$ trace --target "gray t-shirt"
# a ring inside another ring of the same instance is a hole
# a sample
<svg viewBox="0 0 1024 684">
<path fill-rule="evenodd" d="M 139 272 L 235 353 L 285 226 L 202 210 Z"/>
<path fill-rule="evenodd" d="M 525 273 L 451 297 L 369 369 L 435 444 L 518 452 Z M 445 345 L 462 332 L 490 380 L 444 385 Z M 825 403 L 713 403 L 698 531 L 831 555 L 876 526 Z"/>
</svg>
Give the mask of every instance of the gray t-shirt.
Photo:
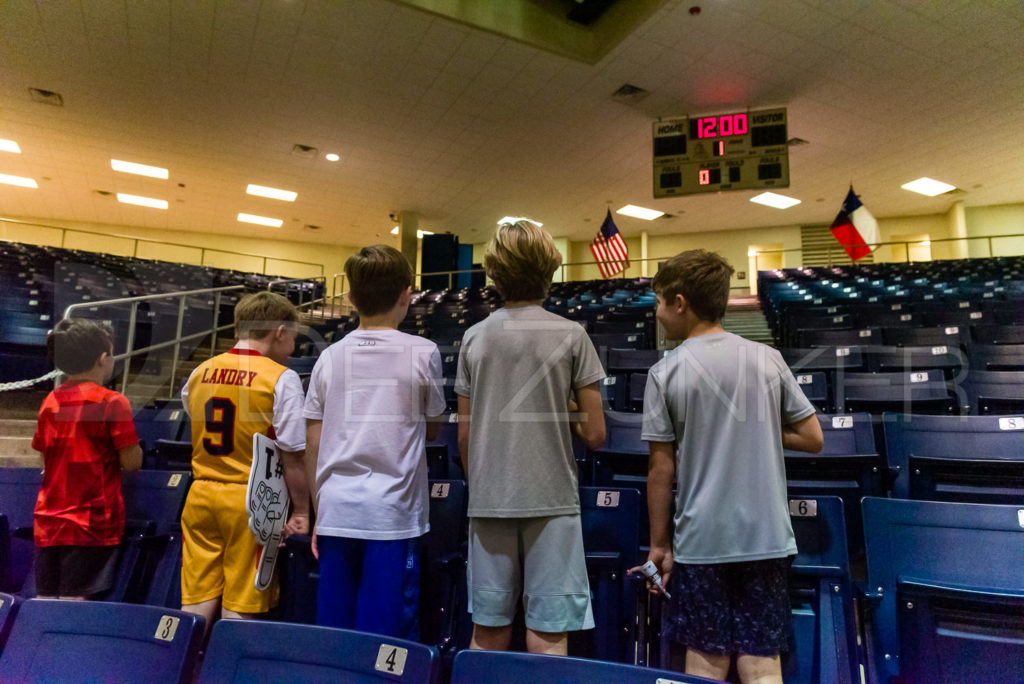
<svg viewBox="0 0 1024 684">
<path fill-rule="evenodd" d="M 606 376 L 592 343 L 580 325 L 544 310 L 539 305 L 511 309 L 503 308 L 469 329 L 463 337 L 455 387 L 456 393 L 471 400 L 471 417 L 468 463 L 469 517 L 535 517 L 580 513 L 575 461 L 572 450 L 568 406 L 571 391 L 596 382 Z"/>
<path fill-rule="evenodd" d="M 797 553 L 789 515 L 781 427 L 804 419 L 815 412 L 777 350 L 726 332 L 698 336 L 687 340 L 650 369 L 645 395 L 642 437 L 646 441 L 677 442 L 674 552 L 675 562 L 698 564 L 749 561 L 783 557 Z"/>
</svg>

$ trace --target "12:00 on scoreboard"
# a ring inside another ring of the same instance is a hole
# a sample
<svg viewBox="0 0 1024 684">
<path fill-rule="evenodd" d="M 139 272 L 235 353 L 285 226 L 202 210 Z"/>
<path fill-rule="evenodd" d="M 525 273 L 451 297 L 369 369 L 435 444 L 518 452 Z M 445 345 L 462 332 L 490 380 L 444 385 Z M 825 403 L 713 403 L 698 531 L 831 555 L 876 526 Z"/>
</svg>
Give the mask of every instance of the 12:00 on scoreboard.
<svg viewBox="0 0 1024 684">
<path fill-rule="evenodd" d="M 653 123 L 654 198 L 722 191 L 772 187 L 780 188 L 789 186 L 787 119 L 785 108 L 663 120 Z"/>
</svg>

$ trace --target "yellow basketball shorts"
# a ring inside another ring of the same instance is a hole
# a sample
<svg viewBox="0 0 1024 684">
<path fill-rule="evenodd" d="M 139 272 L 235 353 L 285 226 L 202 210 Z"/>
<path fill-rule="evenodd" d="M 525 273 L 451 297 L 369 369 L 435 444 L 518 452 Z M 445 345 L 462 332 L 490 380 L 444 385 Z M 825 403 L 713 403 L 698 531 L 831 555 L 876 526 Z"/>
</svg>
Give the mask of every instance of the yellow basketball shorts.
<svg viewBox="0 0 1024 684">
<path fill-rule="evenodd" d="M 245 497 L 247 485 L 197 479 L 190 488 L 182 515 L 183 545 L 183 558 L 181 578 L 182 605 L 190 605 L 221 597 L 223 607 L 231 611 L 242 613 L 263 613 L 277 604 L 278 586 L 276 581 L 265 591 L 256 590 L 254 583 L 261 549 L 249 528 Z"/>
</svg>

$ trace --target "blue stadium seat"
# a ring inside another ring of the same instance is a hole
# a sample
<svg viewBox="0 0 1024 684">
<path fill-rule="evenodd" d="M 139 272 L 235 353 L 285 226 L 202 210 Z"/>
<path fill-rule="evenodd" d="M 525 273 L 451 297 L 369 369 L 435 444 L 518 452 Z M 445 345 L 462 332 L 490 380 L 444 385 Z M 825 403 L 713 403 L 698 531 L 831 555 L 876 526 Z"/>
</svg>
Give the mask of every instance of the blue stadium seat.
<svg viewBox="0 0 1024 684">
<path fill-rule="evenodd" d="M 627 408 L 631 411 L 638 412 L 642 412 L 645 392 L 648 378 L 648 373 L 644 372 L 634 372 L 629 375 L 627 398 Z"/>
<path fill-rule="evenodd" d="M 591 480 L 594 486 L 637 486 L 646 480 L 649 451 L 647 442 L 640 439 L 643 414 L 614 411 L 605 411 L 606 437 L 604 445 L 599 449 L 589 452 L 593 468 Z"/>
<path fill-rule="evenodd" d="M 993 371 L 971 370 L 961 382 L 961 387 L 965 395 L 965 405 L 970 413 L 979 415 L 1008 414 L 1024 414 L 1024 371 Z"/>
<path fill-rule="evenodd" d="M 887 488 L 886 464 L 876 447 L 871 416 L 865 413 L 851 415 L 818 416 L 824 438 L 823 450 L 818 455 L 785 450 L 787 489 L 790 497 L 836 496 L 843 501 L 850 551 L 856 558 L 863 554 L 863 540 L 860 501 L 863 496 L 884 496 Z"/>
<path fill-rule="evenodd" d="M 898 372 L 921 371 L 933 369 L 942 370 L 947 380 L 952 380 L 967 363 L 963 352 L 959 346 L 955 345 L 940 344 L 940 345 L 922 347 L 918 346 L 905 346 L 901 347 L 883 346 L 864 348 L 866 370 L 874 372 Z"/>
<path fill-rule="evenodd" d="M 627 394 L 628 376 L 610 375 L 598 382 L 601 394 L 605 410 L 624 411 L 627 405 Z"/>
<path fill-rule="evenodd" d="M 886 413 L 882 417 L 889 467 L 896 475 L 892 490 L 892 496 L 907 499 L 1024 505 L 1024 416 L 940 416 L 910 415 Z"/>
<path fill-rule="evenodd" d="M 317 360 L 318 356 L 303 356 L 299 357 L 288 357 L 287 362 L 288 368 L 294 371 L 301 376 L 307 375 L 311 374 Z"/>
<path fill-rule="evenodd" d="M 1024 681 L 1024 545 L 1022 541 L 1022 514 L 1019 506 L 989 505 L 899 500 L 867 497 L 863 502 L 868 568 L 868 586 L 864 629 L 868 659 L 868 681 L 881 682 L 897 676 L 908 682 L 993 682 Z"/>
<path fill-rule="evenodd" d="M 817 330 L 799 330 L 795 338 L 796 346 L 801 348 L 824 347 L 846 347 L 864 345 L 868 346 L 882 344 L 882 331 L 878 328 L 861 328 L 863 329 Z"/>
<path fill-rule="evenodd" d="M 38 468 L 0 468 L 0 515 L 6 517 L 6 534 L 0 524 L 0 546 L 7 554 L 6 567 L 0 566 L 0 591 L 18 593 L 23 589 L 26 579 L 31 580 L 30 573 L 34 555 L 33 524 L 34 510 L 42 480 L 42 471 Z"/>
<path fill-rule="evenodd" d="M 937 346 L 962 347 L 970 343 L 969 331 L 966 327 L 954 326 L 932 326 L 934 327 L 910 328 L 896 327 L 883 329 L 882 334 L 885 344 L 893 346 Z"/>
<path fill-rule="evenodd" d="M 430 530 L 422 539 L 420 610 L 421 640 L 438 648 L 448 668 L 455 652 L 469 646 L 473 625 L 467 610 L 466 558 L 468 494 L 466 484 L 463 480 L 431 480 L 430 482 Z"/>
<path fill-rule="evenodd" d="M 589 336 L 594 346 L 599 352 L 604 349 L 616 348 L 643 349 L 648 349 L 648 337 L 642 330 L 641 332 L 625 333 L 590 333 Z"/>
<path fill-rule="evenodd" d="M 436 439 L 425 443 L 429 479 L 464 479 L 458 447 L 458 430 L 457 413 L 451 413 L 444 416 L 441 428 Z"/>
<path fill-rule="evenodd" d="M 1024 344 L 1024 325 L 976 325 L 971 328 L 973 341 L 980 344 Z"/>
<path fill-rule="evenodd" d="M 420 684 L 436 683 L 439 673 L 439 659 L 436 649 L 414 642 L 355 631 L 279 622 L 240 620 L 221 620 L 214 625 L 198 682 L 254 682 L 304 683 L 314 681 L 373 682 L 413 682 Z"/>
<path fill-rule="evenodd" d="M 585 555 L 593 600 L 592 605 L 595 622 L 595 630 L 574 635 L 570 642 L 570 654 L 621 662 L 632 662 L 634 657 L 635 628 L 639 590 L 646 598 L 646 589 L 627 580 L 628 570 L 638 564 L 640 515 L 646 516 L 646 509 L 641 514 L 641 494 L 637 489 L 623 488 L 581 487 L 579 491 Z"/>
<path fill-rule="evenodd" d="M 157 441 L 162 439 L 173 441 L 192 438 L 190 434 L 183 434 L 188 417 L 184 410 L 180 399 L 170 399 L 155 401 L 137 411 L 134 418 L 136 430 L 142 448 L 149 464 L 153 465 Z"/>
<path fill-rule="evenodd" d="M 934 369 L 925 371 L 872 373 L 849 373 L 837 376 L 835 388 L 838 412 L 845 413 L 864 411 L 871 413 L 881 413 L 885 411 L 893 411 L 936 414 L 952 414 L 958 412 L 959 407 L 955 394 L 950 388 L 941 370 Z"/>
<path fill-rule="evenodd" d="M 832 404 L 830 398 L 826 373 L 819 371 L 814 372 L 800 373 L 795 375 L 798 384 L 809 401 L 820 411 L 829 412 Z"/>
<path fill-rule="evenodd" d="M 971 368 L 986 371 L 1014 371 L 1019 372 L 1024 371 L 1024 344 L 975 344 L 970 349 Z"/>
<path fill-rule="evenodd" d="M 182 683 L 191 681 L 203 630 L 203 618 L 179 611 L 160 607 L 87 601 L 67 601 L 32 599 L 21 604 L 6 646 L 0 656 L 0 682 L 79 681 L 134 681 Z"/>
<path fill-rule="evenodd" d="M 790 581 L 790 592 L 793 605 L 794 640 L 792 652 L 782 659 L 786 684 L 851 684 L 859 680 L 855 615 L 842 500 L 836 497 L 820 496 L 790 500 L 790 514 L 798 551 L 793 563 Z"/>
<path fill-rule="evenodd" d="M 1 655 L 9 636 L 16 615 L 19 607 L 18 599 L 14 596 L 10 594 L 0 593 L 0 653 Z"/>
<path fill-rule="evenodd" d="M 611 374 L 625 374 L 641 372 L 646 372 L 665 355 L 665 351 L 649 349 L 625 349 L 609 348 L 607 352 L 607 372 Z"/>
<path fill-rule="evenodd" d="M 582 682 L 613 682 L 617 684 L 652 684 L 673 682 L 693 684 L 715 681 L 671 671 L 573 657 L 551 656 L 523 653 L 467 650 L 456 655 L 451 684 L 520 684 L 524 682 L 534 682 L 538 684 L 576 684 Z"/>
</svg>

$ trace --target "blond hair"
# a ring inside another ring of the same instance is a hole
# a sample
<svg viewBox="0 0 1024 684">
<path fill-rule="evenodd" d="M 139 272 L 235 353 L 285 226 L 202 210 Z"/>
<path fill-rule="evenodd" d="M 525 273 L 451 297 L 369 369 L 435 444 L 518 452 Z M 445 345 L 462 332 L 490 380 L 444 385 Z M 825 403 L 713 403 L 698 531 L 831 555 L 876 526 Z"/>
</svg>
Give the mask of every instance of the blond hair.
<svg viewBox="0 0 1024 684">
<path fill-rule="evenodd" d="M 555 245 L 552 236 L 530 220 L 519 220 L 514 223 L 501 224 L 487 245 L 484 258 L 484 269 L 506 301 L 526 301 L 543 299 L 546 295 L 555 271 L 562 263 L 562 258 Z"/>
<path fill-rule="evenodd" d="M 289 329 L 297 329 L 298 312 L 294 305 L 283 296 L 266 291 L 262 291 L 244 296 L 236 305 L 234 313 L 235 329 L 238 339 L 249 339 L 262 340 L 283 324 Z"/>
<path fill-rule="evenodd" d="M 734 270 L 723 257 L 716 253 L 701 249 L 696 249 L 683 252 L 663 263 L 653 281 L 653 289 L 666 301 L 673 300 L 677 294 L 681 294 L 695 314 L 702 320 L 714 322 L 720 321 L 724 316 L 728 302 L 731 276 Z"/>
</svg>

